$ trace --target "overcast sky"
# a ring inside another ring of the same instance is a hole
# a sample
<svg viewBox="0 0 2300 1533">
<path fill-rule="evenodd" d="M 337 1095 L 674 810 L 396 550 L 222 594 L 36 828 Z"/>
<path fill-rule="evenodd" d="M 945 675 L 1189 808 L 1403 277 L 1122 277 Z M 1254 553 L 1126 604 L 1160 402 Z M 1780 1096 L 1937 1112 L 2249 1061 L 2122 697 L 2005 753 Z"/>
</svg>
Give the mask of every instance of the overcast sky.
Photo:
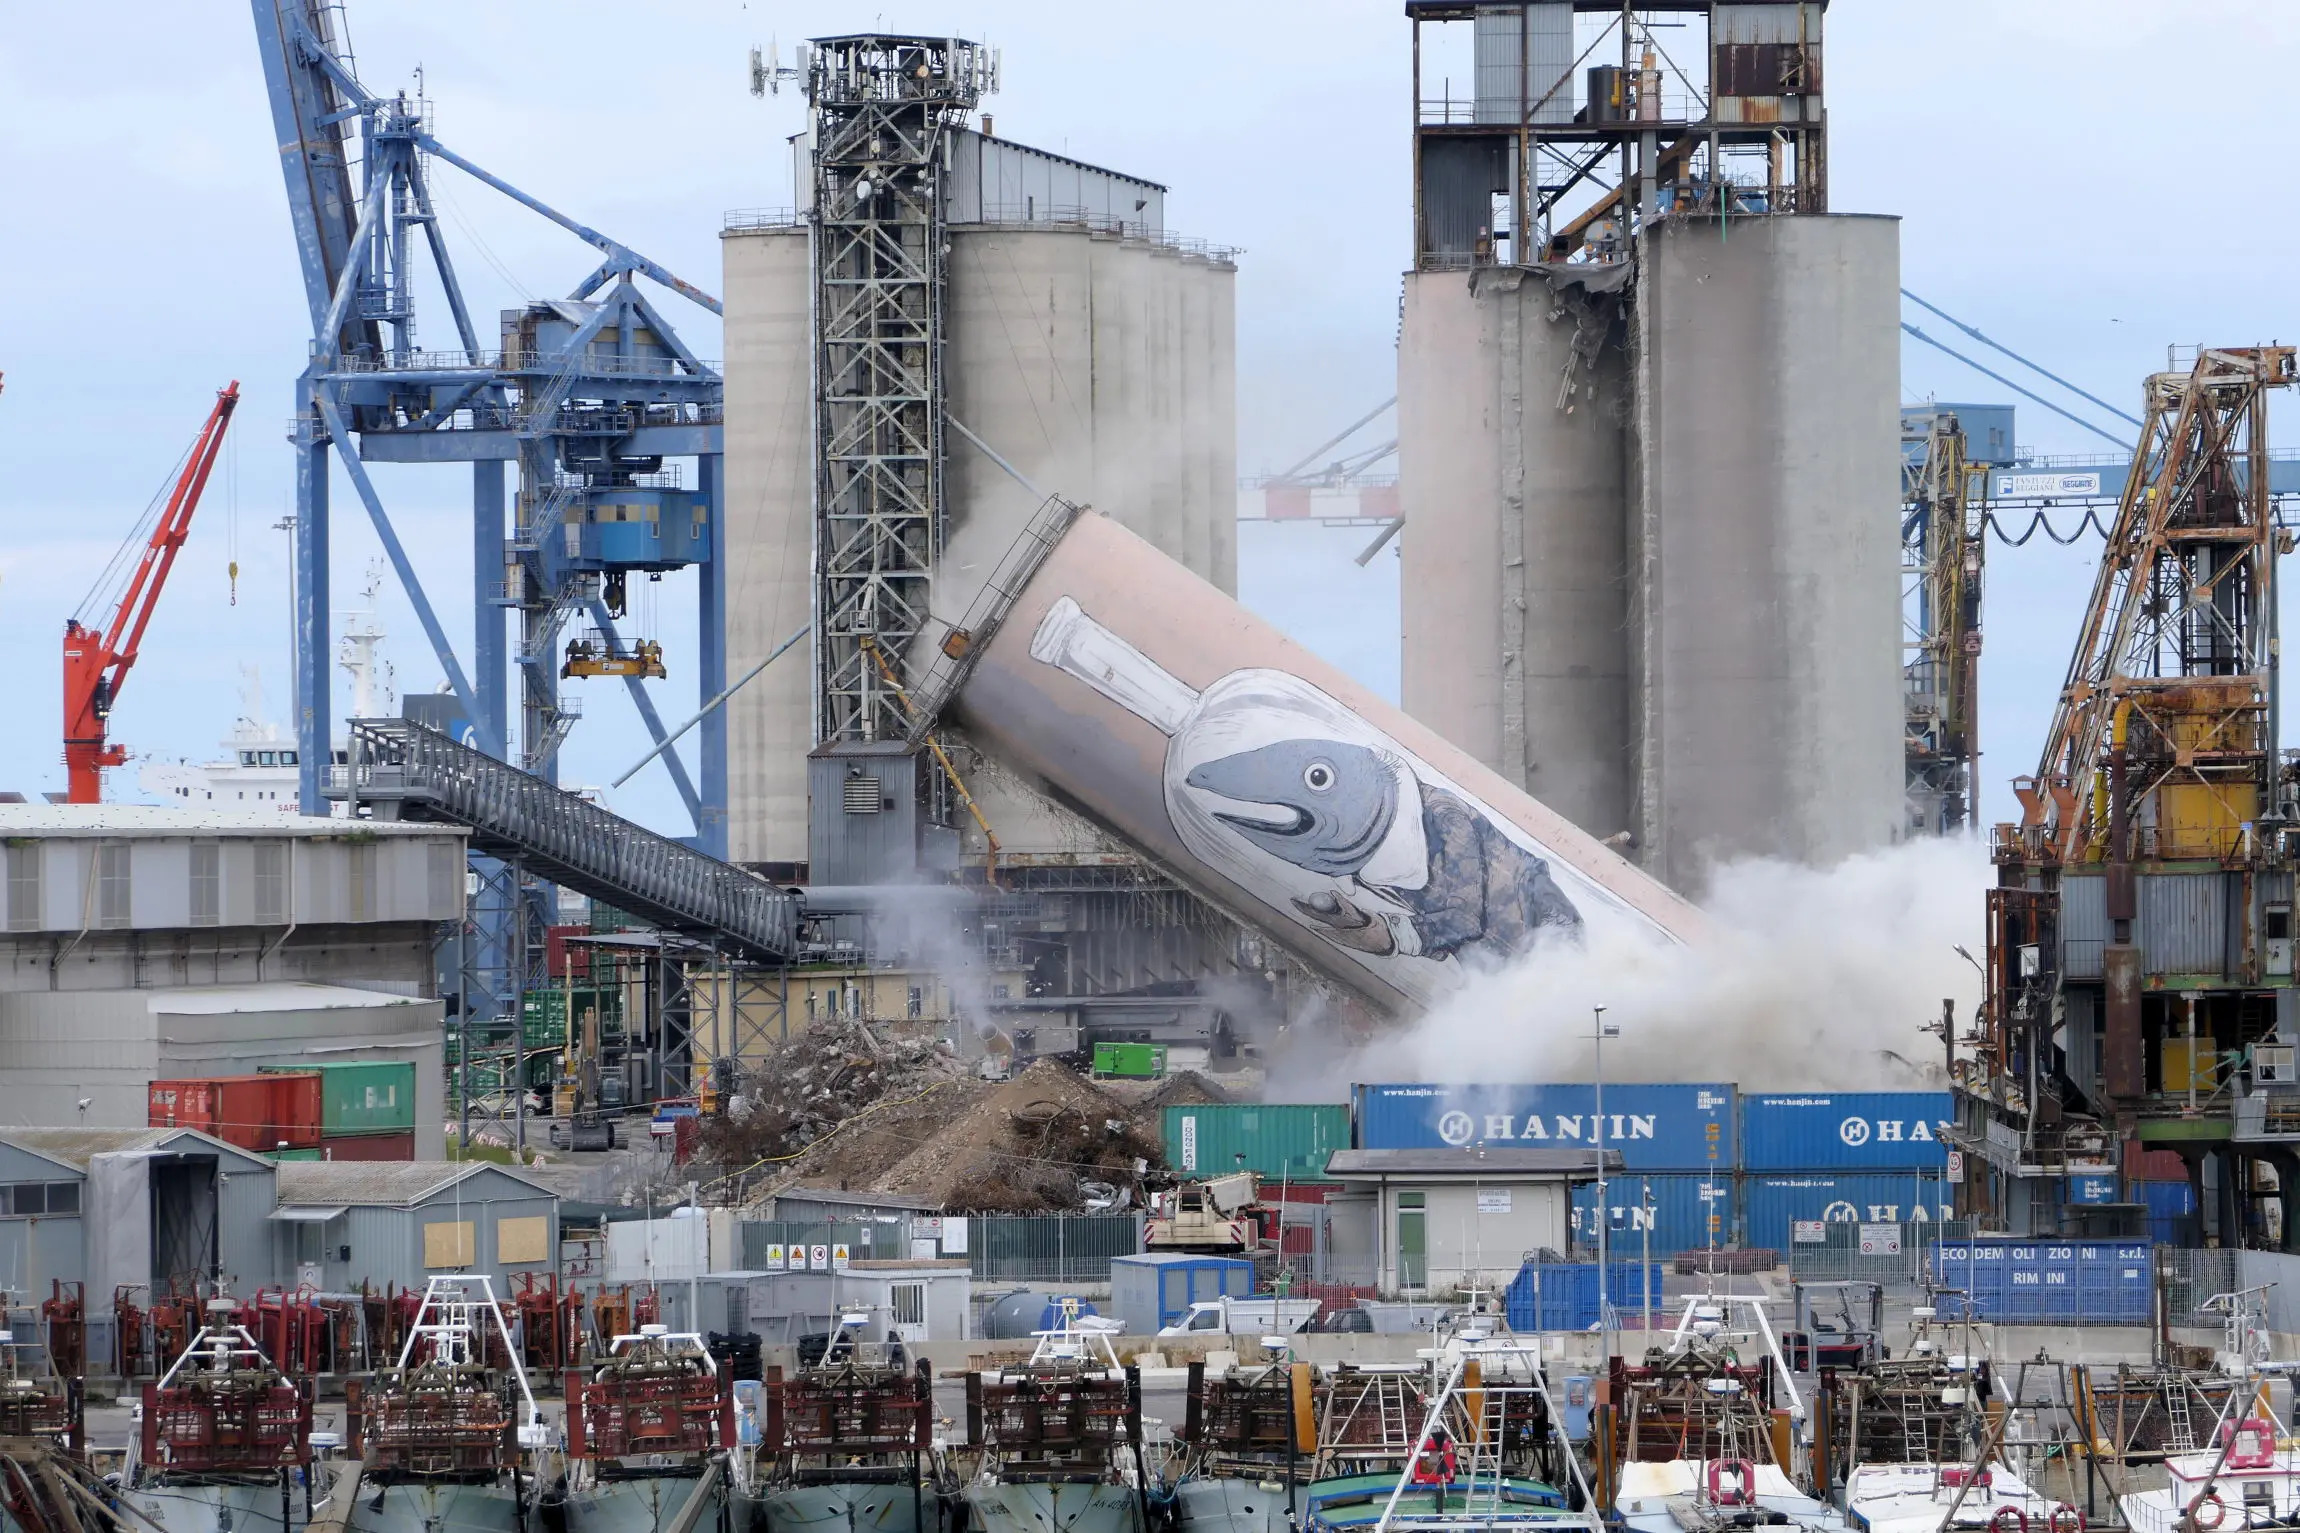
<svg viewBox="0 0 2300 1533">
<path fill-rule="evenodd" d="M 785 136 L 800 126 L 801 102 L 746 93 L 748 48 L 865 26 L 983 36 L 1004 50 L 998 133 L 1170 184 L 1167 221 L 1179 231 L 1237 245 L 1241 471 L 1277 470 L 1393 390 L 1399 275 L 1407 251 L 1407 27 L 1394 0 L 1088 7 L 1025 2 L 898 6 L 583 3 L 579 0 L 352 0 L 352 42 L 371 88 L 406 85 L 420 64 L 444 142 L 714 291 L 723 213 L 791 202 Z M 291 503 L 285 428 L 308 327 L 248 8 L 229 0 L 178 0 L 131 9 L 23 8 L 0 29 L 0 203 L 11 211 L 0 253 L 1 638 L 10 653 L 15 727 L 0 731 L 0 788 L 59 789 L 57 639 L 62 623 L 182 451 L 221 383 L 237 376 L 245 396 L 229 450 L 113 725 L 133 752 L 207 759 L 230 727 L 242 664 L 261 667 L 272 718 L 287 722 L 285 539 L 272 528 Z M 1837 0 L 1828 17 L 1832 205 L 1902 216 L 1905 284 L 2114 401 L 2131 403 L 2170 343 L 2240 344 L 2293 335 L 2289 256 L 2300 219 L 2282 190 L 2300 7 L 2214 0 Z M 1983 688 L 1990 814 L 2005 812 L 2004 778 L 2031 769 L 2098 548 L 1993 550 Z M 1266 528 L 1242 541 L 1246 595 L 1376 684 L 1395 689 L 1395 561 L 1354 568 L 1362 533 Z M 596 253 L 445 166 L 434 173 L 463 279 L 480 313 L 570 288 Z M 468 645 L 467 473 L 379 468 L 377 475 L 451 634 Z M 661 710 L 682 716 L 694 701 L 692 582 L 679 576 L 633 591 L 641 628 L 663 639 L 672 669 Z M 606 783 L 637 753 L 621 689 L 594 682 L 562 773 L 569 783 Z M 2006 400 L 2007 391 L 1910 342 L 1903 365 L 1907 399 Z M 337 605 L 349 603 L 377 546 L 339 473 L 335 497 Z M 430 690 L 441 674 L 396 590 L 382 613 L 401 687 Z M 659 768 L 609 801 L 674 834 L 689 829 Z M 2104 445 L 2023 402 L 2020 440 L 2055 453 Z M 718 324 L 704 310 L 657 296 L 698 353 L 718 356 Z M 422 334 L 451 339 L 444 312 Z"/>
</svg>

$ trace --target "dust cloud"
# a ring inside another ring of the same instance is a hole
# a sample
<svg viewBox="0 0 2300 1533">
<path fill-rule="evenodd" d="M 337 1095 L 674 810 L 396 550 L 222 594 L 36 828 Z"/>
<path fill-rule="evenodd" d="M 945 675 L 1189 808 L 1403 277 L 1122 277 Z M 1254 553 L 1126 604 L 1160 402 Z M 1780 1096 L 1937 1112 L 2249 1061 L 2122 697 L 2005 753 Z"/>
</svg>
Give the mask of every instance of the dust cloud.
<svg viewBox="0 0 2300 1533">
<path fill-rule="evenodd" d="M 1586 1081 L 1592 1077 L 1592 1008 L 1602 1005 L 1621 1036 L 1605 1040 L 1604 1075 L 1608 1082 L 1725 1081 L 1754 1090 L 1920 1089 L 1946 1086 L 1943 1043 L 1920 1028 L 1939 1019 L 1943 998 L 1954 999 L 1959 1030 L 1969 1027 L 1982 978 L 1955 949 L 1983 950 L 1984 889 L 1992 882 L 1986 848 L 1970 838 L 1926 838 L 1817 870 L 1765 859 L 1720 868 L 1704 905 L 1713 930 L 1693 945 L 1666 947 L 1633 932 L 1594 933 L 1583 946 L 1547 945 L 1507 969 L 1475 977 L 1415 1024 L 1328 1059 L 1288 1061 L 1322 1075 L 1330 1091 L 1367 1081 L 1496 1082 Z"/>
</svg>

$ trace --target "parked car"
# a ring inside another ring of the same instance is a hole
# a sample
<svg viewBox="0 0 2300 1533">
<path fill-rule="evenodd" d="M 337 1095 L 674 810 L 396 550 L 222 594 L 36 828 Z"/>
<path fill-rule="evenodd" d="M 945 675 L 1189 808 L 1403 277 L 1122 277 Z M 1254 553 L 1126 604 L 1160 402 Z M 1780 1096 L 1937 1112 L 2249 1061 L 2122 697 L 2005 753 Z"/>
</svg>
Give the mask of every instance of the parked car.
<svg viewBox="0 0 2300 1533">
<path fill-rule="evenodd" d="M 1302 1329 L 1305 1333 L 1326 1334 L 1372 1334 L 1375 1329 L 1372 1316 L 1365 1310 L 1353 1306 L 1346 1308 L 1324 1310 Z"/>
</svg>

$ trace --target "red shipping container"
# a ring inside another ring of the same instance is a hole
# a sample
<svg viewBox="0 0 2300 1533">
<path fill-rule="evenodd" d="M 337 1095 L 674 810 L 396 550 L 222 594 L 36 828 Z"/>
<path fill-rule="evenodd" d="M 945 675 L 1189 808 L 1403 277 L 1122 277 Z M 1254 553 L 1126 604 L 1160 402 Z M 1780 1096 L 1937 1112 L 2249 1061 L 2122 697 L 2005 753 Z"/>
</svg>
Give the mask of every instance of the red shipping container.
<svg viewBox="0 0 2300 1533">
<path fill-rule="evenodd" d="M 2177 1151 L 2145 1148 L 2142 1141 L 2132 1140 L 2126 1143 L 2123 1162 L 2126 1176 L 2132 1181 L 2185 1182 L 2189 1179 L 2185 1164 Z"/>
<path fill-rule="evenodd" d="M 252 1150 L 315 1148 L 321 1140 L 322 1082 L 318 1074 L 260 1074 L 156 1081 L 149 1087 L 148 1118 L 149 1126 L 200 1130 L 233 1145 Z"/>
<path fill-rule="evenodd" d="M 570 979 L 586 979 L 589 975 L 592 949 L 588 941 L 569 943 L 569 938 L 589 938 L 593 933 L 588 925 L 549 926 L 545 930 L 546 974 L 554 985 Z"/>
<path fill-rule="evenodd" d="M 411 1161 L 415 1159 L 414 1134 L 411 1130 L 383 1133 L 327 1136 L 321 1143 L 322 1158 L 331 1161 Z"/>
</svg>

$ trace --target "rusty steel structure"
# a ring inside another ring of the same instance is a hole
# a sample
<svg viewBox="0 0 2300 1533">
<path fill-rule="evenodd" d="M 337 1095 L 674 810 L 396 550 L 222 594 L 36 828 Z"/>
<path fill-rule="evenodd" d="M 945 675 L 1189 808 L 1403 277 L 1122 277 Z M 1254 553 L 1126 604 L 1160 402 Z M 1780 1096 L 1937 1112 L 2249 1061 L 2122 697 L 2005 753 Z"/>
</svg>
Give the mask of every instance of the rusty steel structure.
<svg viewBox="0 0 2300 1533">
<path fill-rule="evenodd" d="M 2176 1150 L 2220 1244 L 2300 1243 L 2300 1221 L 2280 1189 L 2300 1187 L 2300 1099 L 2291 1062 L 2300 1027 L 2292 984 L 2291 913 L 2300 828 L 2290 769 L 2278 749 L 2277 563 L 2293 538 L 2276 524 L 2270 479 L 2268 398 L 2296 381 L 2293 347 L 2206 348 L 2145 382 L 2143 426 L 2036 772 L 2013 780 L 2020 820 L 1995 827 L 1984 1004 L 1952 1063 L 1961 1100 L 1954 1142 L 1980 1163 L 1961 1185 L 1959 1213 L 1995 1218 L 2015 1234 L 2127 1234 L 2115 1216 L 2069 1207 L 2056 1189 L 2071 1175 L 2122 1179 L 2117 1202 L 2135 1201 L 2129 1155 L 2145 1148 Z"/>
<path fill-rule="evenodd" d="M 1092 1480 L 1114 1477 L 1122 1450 L 1139 1441 L 1140 1389 L 1138 1374 L 1130 1369 L 1123 1375 L 1065 1366 L 1040 1366 L 1033 1363 L 991 1375 L 970 1373 L 965 1390 L 969 1440 L 980 1447 L 986 1462 L 996 1462 L 1005 1477 Z"/>
<path fill-rule="evenodd" d="M 1980 616 L 1985 557 L 1987 465 L 1968 460 L 1964 430 L 1953 412 L 1941 409 L 1920 423 L 1904 418 L 1902 499 L 1905 747 L 1910 830 L 1925 834 L 1952 834 L 1970 825 L 1977 800 Z"/>
<path fill-rule="evenodd" d="M 1772 1361 L 1766 1356 L 1747 1363 L 1701 1349 L 1674 1352 L 1654 1347 L 1640 1363 L 1618 1355 L 1608 1363 L 1607 1438 L 1615 1463 L 1713 1459 L 1779 1462 L 1774 1417 Z M 1794 1466 L 1780 1461 L 1785 1473 Z"/>
<path fill-rule="evenodd" d="M 782 1484 L 802 1484 L 825 1479 L 852 1482 L 918 1483 L 921 1458 L 932 1448 L 933 1410 L 931 1367 L 925 1358 L 906 1366 L 898 1350 L 885 1343 L 859 1343 L 841 1331 L 821 1361 L 786 1378 L 780 1366 L 769 1367 L 764 1383 L 765 1417 L 760 1446 L 761 1467 L 769 1479 Z"/>
<path fill-rule="evenodd" d="M 166 1372 L 143 1389 L 138 1474 L 165 1483 L 169 1476 L 236 1476 L 266 1479 L 311 1462 L 314 1390 L 310 1377 L 291 1378 L 259 1342 L 246 1313 L 230 1299 L 210 1300 L 208 1317 Z"/>
<path fill-rule="evenodd" d="M 1427 1414 L 1429 1393 L 1427 1374 L 1401 1372 L 1342 1363 L 1325 1371 L 1317 1412 L 1316 1457 L 1311 1476 L 1317 1479 L 1397 1469 L 1413 1458 L 1417 1435 Z"/>
<path fill-rule="evenodd" d="M 1184 1423 L 1174 1435 L 1184 1450 L 1184 1474 L 1300 1480 L 1316 1458 L 1319 1387 L 1310 1364 L 1278 1363 L 1238 1367 L 1210 1376 L 1201 1360 L 1188 1364 Z"/>
<path fill-rule="evenodd" d="M 714 1363 L 698 1335 L 671 1333 L 652 1325 L 640 1334 L 615 1337 L 605 1360 L 592 1372 L 570 1369 L 565 1375 L 567 1454 L 572 1458 L 603 1462 L 644 1455 L 698 1464 L 712 1453 L 734 1445 L 734 1405 L 725 1363 Z"/>
</svg>

